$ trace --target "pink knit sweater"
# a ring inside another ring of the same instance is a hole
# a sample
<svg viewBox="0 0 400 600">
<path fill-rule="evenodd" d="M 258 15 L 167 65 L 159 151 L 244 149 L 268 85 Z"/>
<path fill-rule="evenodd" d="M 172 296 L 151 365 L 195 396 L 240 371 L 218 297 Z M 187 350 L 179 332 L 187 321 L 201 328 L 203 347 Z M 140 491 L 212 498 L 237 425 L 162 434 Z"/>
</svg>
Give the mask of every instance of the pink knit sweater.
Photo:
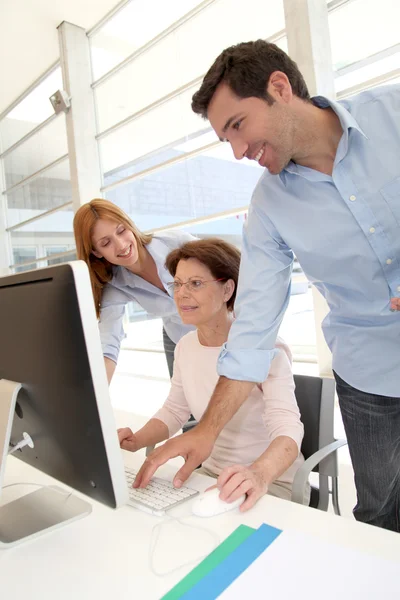
<svg viewBox="0 0 400 600">
<path fill-rule="evenodd" d="M 293 465 L 276 481 L 284 483 L 292 483 L 295 472 L 304 461 L 300 448 L 303 436 L 303 427 L 294 393 L 294 383 L 291 368 L 291 355 L 288 346 L 278 338 L 276 345 L 277 351 L 267 379 L 259 385 L 255 385 L 248 398 L 218 436 L 211 455 L 203 464 L 208 469 L 218 475 L 227 466 L 235 464 L 250 465 L 264 452 L 272 441 L 279 436 L 288 436 L 295 441 L 299 449 L 299 454 Z M 196 330 L 185 335 L 176 346 L 175 353 L 174 371 L 169 395 L 163 406 L 154 416 L 166 424 L 171 437 L 177 432 L 192 414 L 199 421 L 207 406 L 218 379 L 216 367 L 221 347 L 209 347 L 201 345 Z"/>
</svg>

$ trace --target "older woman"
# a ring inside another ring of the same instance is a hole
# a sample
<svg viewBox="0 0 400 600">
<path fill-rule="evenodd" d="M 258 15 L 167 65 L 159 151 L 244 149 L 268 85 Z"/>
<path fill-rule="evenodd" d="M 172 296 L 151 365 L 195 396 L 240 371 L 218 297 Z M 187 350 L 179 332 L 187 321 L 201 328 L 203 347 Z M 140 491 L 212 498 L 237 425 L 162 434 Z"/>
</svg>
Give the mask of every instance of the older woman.
<svg viewBox="0 0 400 600">
<path fill-rule="evenodd" d="M 195 326 L 196 330 L 185 335 L 176 346 L 174 369 L 169 396 L 162 407 L 144 427 L 135 433 L 128 428 L 118 429 L 120 444 L 123 449 L 132 451 L 164 441 L 176 433 L 191 413 L 199 420 L 207 406 L 218 378 L 216 366 L 221 347 L 226 341 L 234 317 L 233 313 L 241 254 L 235 247 L 219 239 L 207 239 L 189 242 L 168 254 L 166 266 L 174 279 L 171 285 L 178 311 L 184 323 Z M 247 497 L 240 510 L 249 509 L 265 493 L 290 500 L 294 474 L 304 460 L 300 452 L 303 435 L 303 428 L 295 398 L 290 351 L 283 341 L 278 340 L 274 359 L 267 380 L 255 386 L 246 401 L 220 434 L 210 456 L 200 469 L 203 473 L 219 478 L 219 485 L 229 491 L 228 502 L 245 493 Z"/>
</svg>

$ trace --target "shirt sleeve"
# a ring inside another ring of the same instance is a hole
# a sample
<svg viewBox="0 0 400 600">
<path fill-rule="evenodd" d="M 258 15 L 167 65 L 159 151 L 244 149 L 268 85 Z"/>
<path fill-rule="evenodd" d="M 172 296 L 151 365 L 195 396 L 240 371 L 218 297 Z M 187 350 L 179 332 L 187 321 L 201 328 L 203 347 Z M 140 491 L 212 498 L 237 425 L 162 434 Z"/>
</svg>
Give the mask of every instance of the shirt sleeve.
<svg viewBox="0 0 400 600">
<path fill-rule="evenodd" d="M 122 292 L 106 286 L 104 289 L 102 298 L 99 323 L 99 329 L 102 347 L 103 355 L 117 363 L 120 350 L 121 341 L 126 336 L 123 327 L 123 319 L 125 310 L 125 306 L 129 300 Z"/>
<path fill-rule="evenodd" d="M 180 362 L 181 364 L 180 354 L 181 350 L 179 342 L 175 349 L 173 375 L 171 382 L 171 386 L 169 394 L 162 408 L 155 413 L 152 417 L 160 420 L 167 425 L 169 431 L 169 435 L 172 436 L 179 431 L 187 421 L 191 412 L 186 399 L 182 383 Z"/>
<path fill-rule="evenodd" d="M 272 360 L 276 354 L 275 343 L 279 327 L 290 298 L 290 280 L 294 256 L 292 251 L 281 238 L 272 223 L 256 204 L 256 200 L 263 200 L 260 184 L 255 192 L 243 233 L 242 254 L 235 310 L 236 319 L 231 328 L 227 343 L 223 346 L 218 361 L 217 373 L 230 379 L 259 382 L 264 381 L 267 377 Z"/>
<path fill-rule="evenodd" d="M 160 236 L 163 242 L 167 247 L 167 253 L 175 249 L 180 247 L 188 242 L 197 240 L 198 238 L 187 232 L 180 230 L 172 230 L 163 232 L 162 236 Z"/>
<path fill-rule="evenodd" d="M 295 395 L 295 385 L 291 365 L 291 359 L 290 352 L 287 346 L 281 342 L 278 341 L 276 354 L 272 362 L 268 378 L 261 384 L 265 405 L 265 410 L 263 416 L 265 426 L 268 432 L 269 436 L 271 442 L 279 436 L 287 436 L 294 440 L 298 447 L 299 454 L 300 453 L 304 432 L 304 427 L 301 421 L 300 414 Z"/>
<path fill-rule="evenodd" d="M 191 234 L 184 231 L 178 231 L 179 235 L 178 236 L 179 242 L 177 246 L 178 247 L 188 242 L 198 240 L 199 238 Z"/>
</svg>

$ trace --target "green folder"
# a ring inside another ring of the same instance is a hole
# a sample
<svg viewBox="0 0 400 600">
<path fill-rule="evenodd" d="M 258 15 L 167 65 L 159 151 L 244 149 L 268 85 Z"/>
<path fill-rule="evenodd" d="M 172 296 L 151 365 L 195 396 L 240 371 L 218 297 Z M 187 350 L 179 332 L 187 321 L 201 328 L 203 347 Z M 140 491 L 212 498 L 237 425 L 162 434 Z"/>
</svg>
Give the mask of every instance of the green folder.
<svg viewBox="0 0 400 600">
<path fill-rule="evenodd" d="M 208 556 L 173 588 L 159 600 L 177 600 L 197 583 L 212 570 L 216 567 L 244 541 L 256 530 L 245 525 L 241 525 L 227 538 Z"/>
</svg>

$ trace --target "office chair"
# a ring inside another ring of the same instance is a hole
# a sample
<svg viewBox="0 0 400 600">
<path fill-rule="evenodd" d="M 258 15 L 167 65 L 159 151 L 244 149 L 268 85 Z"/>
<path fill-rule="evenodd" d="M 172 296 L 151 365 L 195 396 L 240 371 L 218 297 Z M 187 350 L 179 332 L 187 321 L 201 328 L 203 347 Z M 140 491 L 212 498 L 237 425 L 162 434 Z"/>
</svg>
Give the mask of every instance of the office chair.
<svg viewBox="0 0 400 600">
<path fill-rule="evenodd" d="M 327 511 L 329 503 L 329 495 L 332 494 L 332 502 L 335 514 L 340 515 L 338 496 L 338 470 L 337 449 L 347 444 L 347 440 L 334 438 L 334 418 L 335 384 L 334 379 L 300 375 L 294 375 L 296 399 L 299 407 L 304 428 L 304 436 L 301 448 L 305 461 L 296 473 L 293 483 L 291 500 L 298 503 L 302 503 L 307 482 L 312 471 L 319 474 L 319 487 L 311 486 L 310 506 L 317 509 Z M 331 479 L 331 490 L 329 485 Z"/>
</svg>

